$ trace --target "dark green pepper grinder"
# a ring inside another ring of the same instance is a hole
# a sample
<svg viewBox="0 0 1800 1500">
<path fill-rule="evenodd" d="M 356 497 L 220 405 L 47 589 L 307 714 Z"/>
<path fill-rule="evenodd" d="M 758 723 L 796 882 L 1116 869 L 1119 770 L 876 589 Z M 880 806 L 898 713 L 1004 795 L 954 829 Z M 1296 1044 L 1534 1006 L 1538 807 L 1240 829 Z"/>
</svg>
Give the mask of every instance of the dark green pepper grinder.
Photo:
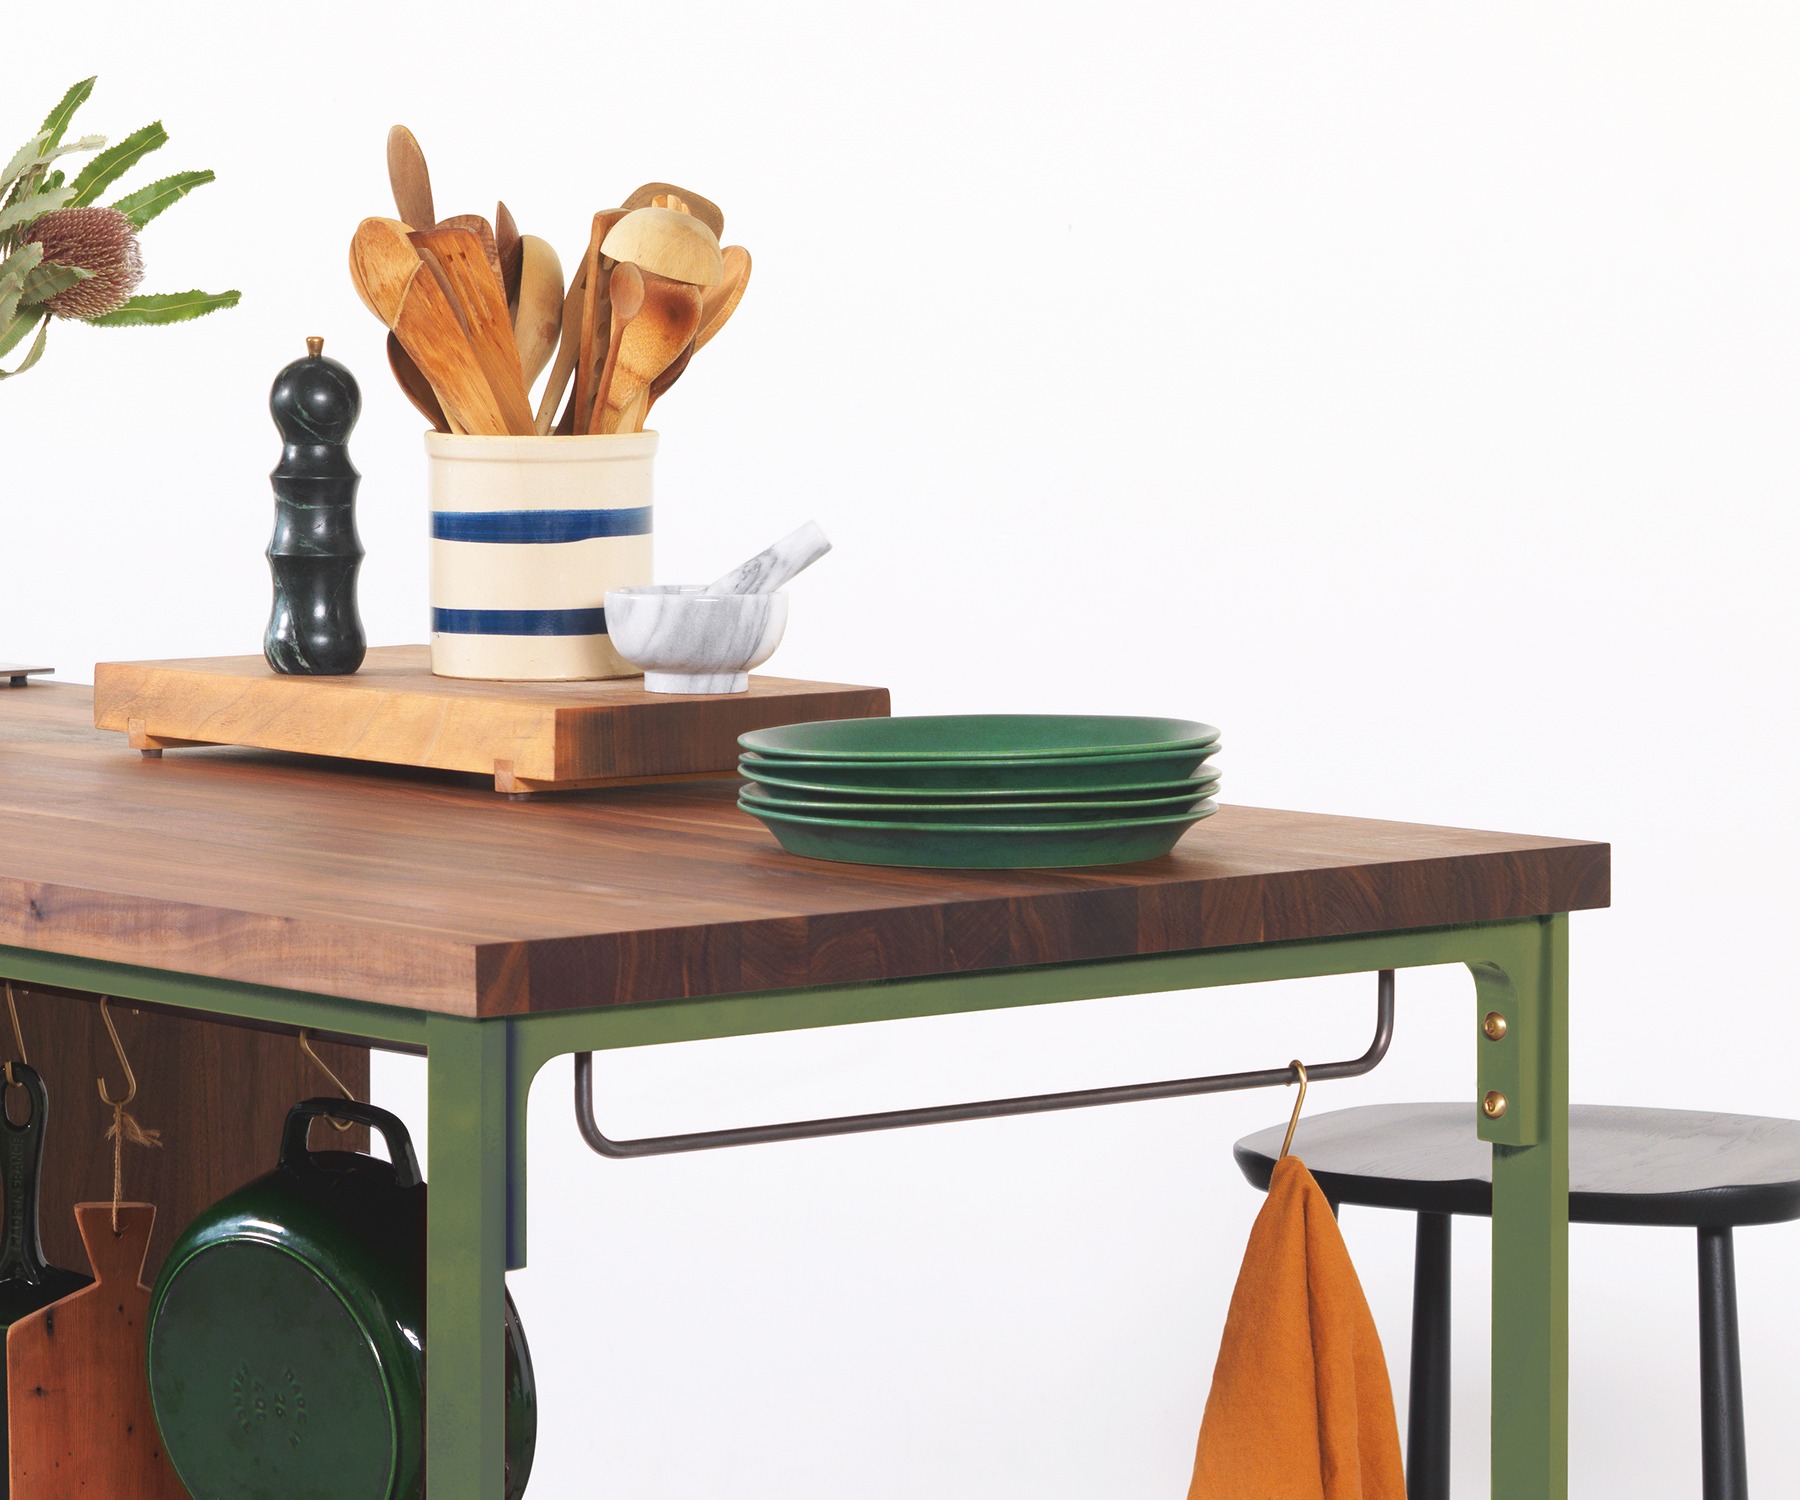
<svg viewBox="0 0 1800 1500">
<path fill-rule="evenodd" d="M 347 367 L 323 356 L 323 338 L 307 338 L 308 356 L 286 366 L 277 377 L 270 396 L 270 411 L 285 443 L 281 458 L 271 475 L 276 511 L 275 530 L 266 553 L 273 578 L 273 608 L 265 636 L 265 656 L 275 672 L 300 675 L 342 675 L 356 672 L 365 657 L 366 640 L 356 601 L 356 580 L 364 552 L 355 527 L 354 502 L 360 476 L 349 459 L 346 443 L 360 413 L 360 389 Z"/>
</svg>

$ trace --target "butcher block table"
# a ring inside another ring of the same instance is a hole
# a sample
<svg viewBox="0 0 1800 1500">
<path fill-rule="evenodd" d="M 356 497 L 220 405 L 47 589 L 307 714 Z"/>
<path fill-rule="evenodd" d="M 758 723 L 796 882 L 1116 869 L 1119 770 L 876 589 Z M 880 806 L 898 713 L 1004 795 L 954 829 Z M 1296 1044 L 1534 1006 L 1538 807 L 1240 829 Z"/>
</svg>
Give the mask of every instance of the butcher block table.
<svg viewBox="0 0 1800 1500">
<path fill-rule="evenodd" d="M 94 730 L 88 689 L 36 683 L 0 692 L 0 974 L 16 983 L 123 1000 L 246 1026 L 426 1053 L 429 1071 L 428 1460 L 432 1500 L 493 1500 L 502 1493 L 503 1275 L 525 1264 L 527 1094 L 539 1069 L 564 1053 L 1345 973 L 1460 963 L 1474 975 L 1469 1035 L 1478 1066 L 1469 1127 L 1494 1144 L 1492 1493 L 1503 1500 L 1558 1500 L 1566 1494 L 1568 913 L 1609 902 L 1609 848 L 1604 844 L 1225 806 L 1162 860 L 1106 869 L 1022 872 L 900 870 L 819 863 L 791 857 L 735 805 L 735 781 L 698 781 L 514 801 L 455 773 L 409 773 L 246 750 L 195 750 L 152 761 Z M 1507 1022 L 1497 1041 L 1481 1025 L 1495 1011 Z M 1492 1093 L 1507 1103 L 1494 1119 L 1479 1104 Z"/>
</svg>

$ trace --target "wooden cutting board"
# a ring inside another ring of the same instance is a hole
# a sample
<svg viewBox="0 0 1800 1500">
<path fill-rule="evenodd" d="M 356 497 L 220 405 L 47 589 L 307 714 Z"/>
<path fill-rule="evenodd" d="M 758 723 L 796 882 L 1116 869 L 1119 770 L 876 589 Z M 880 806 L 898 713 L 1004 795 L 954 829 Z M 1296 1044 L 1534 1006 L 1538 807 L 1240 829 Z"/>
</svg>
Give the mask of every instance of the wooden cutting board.
<svg viewBox="0 0 1800 1500">
<path fill-rule="evenodd" d="M 97 1283 L 15 1323 L 7 1335 L 11 1500 L 66 1500 L 89 1496 L 106 1500 L 188 1500 L 188 1494 L 162 1450 L 146 1378 L 146 1330 L 150 1291 L 140 1280 L 156 1212 L 150 1204 L 121 1204 L 115 1238 L 110 1203 L 78 1204 L 76 1216 Z"/>
<path fill-rule="evenodd" d="M 148 754 L 200 745 L 230 745 L 491 775 L 498 791 L 515 795 L 727 774 L 735 771 L 740 733 L 804 721 L 888 716 L 890 707 L 887 689 L 753 676 L 747 693 L 696 696 L 649 693 L 640 678 L 581 682 L 490 682 L 434 677 L 425 645 L 372 648 L 359 672 L 343 676 L 280 675 L 259 656 L 96 664 L 95 727 L 126 733 L 132 746 Z"/>
</svg>

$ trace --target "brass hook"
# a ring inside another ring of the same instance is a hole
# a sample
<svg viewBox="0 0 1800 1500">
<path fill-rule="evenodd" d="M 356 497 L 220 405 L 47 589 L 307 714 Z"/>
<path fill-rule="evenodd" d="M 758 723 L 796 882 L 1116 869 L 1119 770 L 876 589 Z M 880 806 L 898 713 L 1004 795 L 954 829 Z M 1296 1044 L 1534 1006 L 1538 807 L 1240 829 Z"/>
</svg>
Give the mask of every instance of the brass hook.
<svg viewBox="0 0 1800 1500">
<path fill-rule="evenodd" d="M 29 1066 L 29 1059 L 22 1035 L 13 985 L 10 979 L 5 981 L 5 992 L 15 1041 L 18 1054 L 17 1062 Z M 4 1071 L 5 1084 L 9 1087 L 23 1087 L 13 1072 L 13 1060 L 9 1059 L 5 1062 Z"/>
<path fill-rule="evenodd" d="M 1278 1158 L 1283 1160 L 1288 1156 L 1301 1116 L 1304 1105 L 1308 1084 L 1307 1070 L 1302 1062 L 1296 1059 L 1289 1064 L 1297 1076 L 1299 1090 L 1287 1130 Z"/>
<path fill-rule="evenodd" d="M 104 1077 L 96 1078 L 100 1098 L 108 1107 L 118 1110 L 130 1105 L 135 1098 L 137 1087 L 135 1076 L 124 1050 L 108 1008 L 110 997 L 102 996 L 100 1000 L 100 1014 L 108 1032 L 126 1079 L 127 1091 L 123 1100 L 115 1100 L 108 1093 Z"/>
<path fill-rule="evenodd" d="M 355 1102 L 355 1095 L 313 1048 L 308 1031 L 304 1028 L 299 1031 L 299 1042 L 302 1052 L 332 1083 L 344 1099 Z M 330 1118 L 329 1122 L 337 1132 L 344 1133 L 354 1128 L 354 1122 Z"/>
</svg>

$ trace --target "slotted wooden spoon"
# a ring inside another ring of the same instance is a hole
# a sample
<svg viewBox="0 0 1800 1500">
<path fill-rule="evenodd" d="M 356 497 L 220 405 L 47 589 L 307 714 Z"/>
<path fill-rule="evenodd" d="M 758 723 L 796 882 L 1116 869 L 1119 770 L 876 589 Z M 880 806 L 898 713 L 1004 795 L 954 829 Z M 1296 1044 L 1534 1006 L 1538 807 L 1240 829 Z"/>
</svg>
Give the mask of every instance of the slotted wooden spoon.
<svg viewBox="0 0 1800 1500">
<path fill-rule="evenodd" d="M 444 223 L 432 230 L 413 234 L 410 239 L 416 247 L 433 255 L 446 274 L 478 365 L 495 397 L 508 432 L 525 436 L 535 430 L 512 326 L 506 314 L 503 286 L 491 273 L 479 238 L 473 232 Z"/>
</svg>

